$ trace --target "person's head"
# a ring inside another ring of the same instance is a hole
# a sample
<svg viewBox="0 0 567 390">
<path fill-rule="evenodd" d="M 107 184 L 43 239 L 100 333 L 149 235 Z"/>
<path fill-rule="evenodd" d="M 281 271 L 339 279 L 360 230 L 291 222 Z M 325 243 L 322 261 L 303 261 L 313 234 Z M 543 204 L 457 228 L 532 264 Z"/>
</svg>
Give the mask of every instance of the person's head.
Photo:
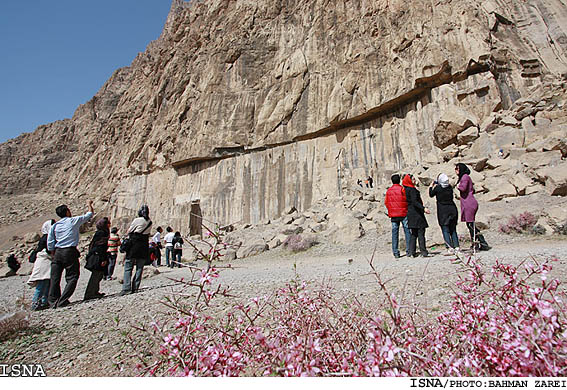
<svg viewBox="0 0 567 390">
<path fill-rule="evenodd" d="M 462 163 L 458 163 L 455 167 L 455 171 L 458 176 L 458 181 L 459 183 L 463 175 L 467 174 L 467 175 L 471 173 L 469 168 L 464 164 Z"/>
<path fill-rule="evenodd" d="M 114 227 L 111 229 L 111 233 L 115 234 L 118 233 L 118 229 L 119 231 L 118 227 Z"/>
<path fill-rule="evenodd" d="M 395 174 L 391 176 L 391 180 L 393 184 L 400 184 L 400 176 L 399 174 Z"/>
<path fill-rule="evenodd" d="M 178 232 L 175 232 L 174 236 L 176 237 L 180 237 L 181 236 L 180 232 L 176 231 Z"/>
<path fill-rule="evenodd" d="M 169 225 L 166 229 L 167 232 L 169 233 L 173 231 L 173 230 Z"/>
<path fill-rule="evenodd" d="M 162 227 L 160 225 L 156 230 L 158 231 L 156 232 L 162 233 L 163 231 Z"/>
<path fill-rule="evenodd" d="M 70 211 L 67 205 L 60 205 L 55 210 L 57 215 L 61 218 L 70 217 L 72 216 Z"/>
<path fill-rule="evenodd" d="M 97 221 L 96 226 L 97 230 L 101 230 L 107 232 L 111 231 L 110 230 L 111 223 L 108 217 L 103 217 Z"/>
<path fill-rule="evenodd" d="M 52 219 L 45 222 L 44 223 L 42 226 L 41 231 L 42 234 L 48 234 L 51 228 L 51 227 L 55 222 L 56 221 Z"/>
<path fill-rule="evenodd" d="M 147 220 L 149 220 L 149 207 L 146 205 L 142 205 L 139 211 L 138 212 L 138 217 L 142 217 Z"/>
<path fill-rule="evenodd" d="M 415 187 L 413 180 L 413 178 L 411 174 L 406 174 L 403 178 L 402 182 L 403 186 L 408 187 Z"/>
<path fill-rule="evenodd" d="M 450 186 L 449 181 L 449 179 L 447 175 L 443 173 L 440 173 L 437 178 L 437 182 L 442 188 L 446 188 Z"/>
</svg>

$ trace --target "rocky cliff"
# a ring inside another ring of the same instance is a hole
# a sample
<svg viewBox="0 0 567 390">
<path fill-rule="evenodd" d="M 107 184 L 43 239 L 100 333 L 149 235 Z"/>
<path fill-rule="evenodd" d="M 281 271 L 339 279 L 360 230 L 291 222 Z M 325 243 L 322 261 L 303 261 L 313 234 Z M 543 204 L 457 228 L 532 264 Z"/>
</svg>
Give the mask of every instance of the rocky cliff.
<svg viewBox="0 0 567 390">
<path fill-rule="evenodd" d="M 142 201 L 149 204 L 155 219 L 186 229 L 192 201 L 199 200 L 203 216 L 218 223 L 254 222 L 278 216 L 287 208 L 308 209 L 314 200 L 342 194 L 358 178 L 371 174 L 379 182 L 395 170 L 408 170 L 458 158 L 490 157 L 502 148 L 527 147 L 526 130 L 535 137 L 565 118 L 565 82 L 567 78 L 567 7 L 562 0 L 442 0 L 431 2 L 385 0 L 336 2 L 325 0 L 283 0 L 277 1 L 217 0 L 183 2 L 174 0 L 161 37 L 153 43 L 126 68 L 119 69 L 90 101 L 78 107 L 72 118 L 53 123 L 0 145 L 0 171 L 3 195 L 44 191 L 76 197 L 86 194 L 107 201 L 113 217 L 131 216 Z M 506 137 L 490 135 L 507 125 Z M 519 117 L 507 124 L 508 112 Z M 563 126 L 556 135 L 564 139 Z M 509 141 L 522 135 L 521 143 Z M 472 134 L 465 142 L 462 133 Z"/>
</svg>

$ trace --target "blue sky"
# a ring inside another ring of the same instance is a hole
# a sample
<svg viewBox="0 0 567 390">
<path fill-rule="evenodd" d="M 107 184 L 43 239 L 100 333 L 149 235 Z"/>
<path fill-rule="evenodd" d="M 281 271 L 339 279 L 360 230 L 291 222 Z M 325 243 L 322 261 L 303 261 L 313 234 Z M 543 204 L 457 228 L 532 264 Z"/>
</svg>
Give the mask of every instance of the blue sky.
<svg viewBox="0 0 567 390">
<path fill-rule="evenodd" d="M 9 0 L 3 1 L 0 10 L 0 119 L 0 143 L 26 132 L 31 132 L 39 125 L 70 117 L 78 106 L 86 102 L 94 95 L 117 68 L 129 65 L 139 52 L 143 52 L 148 44 L 159 37 L 171 5 L 171 0 Z"/>
</svg>

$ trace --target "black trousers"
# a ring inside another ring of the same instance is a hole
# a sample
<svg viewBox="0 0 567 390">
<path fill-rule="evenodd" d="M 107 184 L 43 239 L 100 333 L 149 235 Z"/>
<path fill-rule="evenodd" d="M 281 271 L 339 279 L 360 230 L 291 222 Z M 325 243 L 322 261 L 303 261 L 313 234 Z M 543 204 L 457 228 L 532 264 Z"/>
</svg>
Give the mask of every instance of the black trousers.
<svg viewBox="0 0 567 390">
<path fill-rule="evenodd" d="M 79 278 L 80 273 L 79 252 L 74 246 L 69 248 L 56 248 L 55 254 L 51 264 L 51 274 L 50 287 L 48 301 L 50 307 L 54 308 L 67 305 L 76 288 Z M 63 271 L 65 271 L 65 276 L 66 284 L 62 294 L 60 286 Z"/>
<path fill-rule="evenodd" d="M 99 270 L 91 271 L 91 275 L 88 282 L 85 293 L 84 298 L 85 300 L 95 298 L 97 298 L 99 293 L 100 285 L 101 280 L 104 278 L 104 271 Z"/>
<path fill-rule="evenodd" d="M 415 256 L 416 252 L 416 239 L 419 243 L 421 255 L 427 255 L 427 250 L 425 240 L 425 228 L 410 228 L 411 236 L 410 236 L 408 256 Z"/>
</svg>

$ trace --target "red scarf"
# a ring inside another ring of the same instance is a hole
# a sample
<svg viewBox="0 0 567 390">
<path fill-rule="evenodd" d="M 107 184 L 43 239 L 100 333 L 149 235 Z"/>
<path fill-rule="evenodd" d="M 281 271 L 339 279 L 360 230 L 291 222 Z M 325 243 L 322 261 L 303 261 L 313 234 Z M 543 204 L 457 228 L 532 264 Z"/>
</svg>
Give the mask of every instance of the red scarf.
<svg viewBox="0 0 567 390">
<path fill-rule="evenodd" d="M 410 187 L 415 188 L 414 183 L 413 185 L 412 177 L 411 179 L 410 175 L 405 175 L 402 181 L 402 185 L 406 187 Z"/>
</svg>

